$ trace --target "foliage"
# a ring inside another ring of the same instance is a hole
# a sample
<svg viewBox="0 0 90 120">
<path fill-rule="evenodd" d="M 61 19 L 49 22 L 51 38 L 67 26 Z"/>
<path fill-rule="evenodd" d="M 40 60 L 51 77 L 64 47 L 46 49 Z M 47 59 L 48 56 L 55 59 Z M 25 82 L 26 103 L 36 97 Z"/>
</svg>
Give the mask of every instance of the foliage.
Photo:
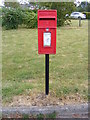
<svg viewBox="0 0 90 120">
<path fill-rule="evenodd" d="M 85 11 L 82 7 L 78 6 L 76 10 L 77 12 L 81 12 Z"/>
<path fill-rule="evenodd" d="M 5 7 L 17 8 L 20 7 L 20 6 L 19 2 L 4 2 Z"/>
<path fill-rule="evenodd" d="M 6 30 L 7 29 L 16 29 L 19 27 L 17 26 L 23 24 L 28 28 L 33 28 L 37 27 L 37 14 L 35 10 L 33 11 L 32 11 L 28 9 L 22 10 L 24 9 L 18 8 L 14 9 L 16 8 L 3 8 L 2 13 L 3 14 L 2 19 L 2 26 L 4 26 Z"/>
<path fill-rule="evenodd" d="M 86 18 L 89 19 L 90 19 L 90 3 L 86 2 L 81 2 L 81 5 L 77 7 L 76 11 L 81 12 L 85 14 L 86 14 Z"/>
<path fill-rule="evenodd" d="M 2 26 L 3 26 L 7 29 L 17 29 L 19 24 L 22 24 L 23 20 L 23 13 L 20 9 L 8 8 L 3 8 L 2 11 Z"/>
<path fill-rule="evenodd" d="M 23 120 L 27 119 L 28 120 L 29 119 L 29 115 L 27 114 L 23 114 L 22 117 L 23 115 Z"/>
<path fill-rule="evenodd" d="M 4 8 L 3 11 L 2 25 L 7 29 L 15 29 L 19 27 L 17 26 L 23 24 L 28 28 L 33 28 L 37 27 L 37 12 L 36 8 L 35 10 L 29 10 L 28 8 L 26 9 L 22 9 L 19 7 L 19 3 L 10 3 L 6 2 L 5 5 L 6 6 L 8 7 L 6 8 Z M 40 9 L 57 9 L 57 26 L 60 26 L 66 24 L 70 24 L 70 20 L 65 17 L 66 14 L 69 14 L 69 16 L 71 12 L 74 11 L 75 7 L 73 3 L 68 3 L 62 2 L 64 3 L 60 2 L 61 3 L 54 2 L 56 3 L 50 2 L 51 3 L 46 2 L 44 3 L 39 3 L 36 5 L 40 7 Z"/>
<path fill-rule="evenodd" d="M 85 2 L 81 2 L 81 5 L 77 7 L 76 11 L 77 10 L 79 12 L 90 12 L 90 3 Z"/>
<path fill-rule="evenodd" d="M 46 118 L 49 119 L 55 119 L 56 117 L 56 112 L 54 111 L 53 113 L 49 114 L 46 115 Z"/>
<path fill-rule="evenodd" d="M 0 7 L 0 26 L 2 26 L 2 9 Z"/>
<path fill-rule="evenodd" d="M 70 2 L 72 3 L 68 2 L 69 3 L 65 2 L 59 2 L 61 3 L 55 2 L 56 3 L 50 2 L 49 3 L 47 2 L 45 3 L 40 3 L 41 8 L 44 9 L 56 9 L 57 11 L 57 25 L 59 26 L 64 25 L 65 21 L 67 20 L 68 22 L 68 19 L 64 16 L 67 14 L 69 14 L 70 15 L 72 11 L 76 10 L 75 9 L 75 7 L 74 3 Z M 69 22 L 70 22 L 70 21 L 69 20 Z"/>
<path fill-rule="evenodd" d="M 30 12 L 25 12 L 24 16 L 25 14 L 24 18 L 24 22 L 23 22 L 26 26 L 28 28 L 33 28 L 37 27 L 37 14 L 32 11 Z"/>
<path fill-rule="evenodd" d="M 41 114 L 41 113 L 37 115 L 37 120 L 43 120 L 44 118 L 49 120 L 57 118 L 56 117 L 56 112 L 54 111 L 53 113 L 47 114 Z"/>
<path fill-rule="evenodd" d="M 41 120 L 44 119 L 44 115 L 42 114 L 38 114 L 37 116 L 37 120 Z"/>
<path fill-rule="evenodd" d="M 90 4 L 89 2 L 86 8 L 86 11 L 89 12 L 90 12 Z"/>
<path fill-rule="evenodd" d="M 90 12 L 83 12 L 83 14 L 86 14 L 86 18 L 89 19 L 90 19 Z"/>
</svg>

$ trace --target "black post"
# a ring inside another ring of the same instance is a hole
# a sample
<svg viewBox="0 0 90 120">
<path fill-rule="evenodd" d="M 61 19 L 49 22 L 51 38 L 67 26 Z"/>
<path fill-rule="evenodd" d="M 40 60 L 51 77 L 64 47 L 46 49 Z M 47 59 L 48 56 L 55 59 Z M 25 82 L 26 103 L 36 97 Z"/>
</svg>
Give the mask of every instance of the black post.
<svg viewBox="0 0 90 120">
<path fill-rule="evenodd" d="M 47 96 L 49 93 L 49 54 L 45 54 L 45 90 Z"/>
<path fill-rule="evenodd" d="M 81 27 L 81 18 L 79 18 L 79 27 Z"/>
</svg>

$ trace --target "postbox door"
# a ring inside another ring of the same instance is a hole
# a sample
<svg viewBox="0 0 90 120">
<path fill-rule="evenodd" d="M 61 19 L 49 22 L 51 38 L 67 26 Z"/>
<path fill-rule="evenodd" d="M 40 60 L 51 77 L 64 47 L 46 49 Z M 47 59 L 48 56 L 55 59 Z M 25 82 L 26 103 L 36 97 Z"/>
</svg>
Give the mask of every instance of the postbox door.
<svg viewBox="0 0 90 120">
<path fill-rule="evenodd" d="M 48 32 L 47 33 L 46 29 L 42 29 L 42 28 L 38 30 L 38 34 L 40 35 L 38 41 L 38 45 L 39 53 L 44 54 L 55 54 L 56 52 L 56 29 L 51 28 L 51 30 L 50 28 Z"/>
</svg>

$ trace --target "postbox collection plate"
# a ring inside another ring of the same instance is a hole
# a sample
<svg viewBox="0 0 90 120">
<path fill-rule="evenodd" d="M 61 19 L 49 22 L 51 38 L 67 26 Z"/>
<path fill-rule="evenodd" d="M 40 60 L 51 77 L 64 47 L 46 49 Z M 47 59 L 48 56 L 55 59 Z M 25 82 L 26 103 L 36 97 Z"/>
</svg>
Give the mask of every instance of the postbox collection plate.
<svg viewBox="0 0 90 120">
<path fill-rule="evenodd" d="M 44 42 L 44 47 L 48 47 L 46 46 L 51 47 L 51 33 L 49 32 L 44 32 L 43 37 L 43 41 L 44 39 L 43 44 Z"/>
</svg>

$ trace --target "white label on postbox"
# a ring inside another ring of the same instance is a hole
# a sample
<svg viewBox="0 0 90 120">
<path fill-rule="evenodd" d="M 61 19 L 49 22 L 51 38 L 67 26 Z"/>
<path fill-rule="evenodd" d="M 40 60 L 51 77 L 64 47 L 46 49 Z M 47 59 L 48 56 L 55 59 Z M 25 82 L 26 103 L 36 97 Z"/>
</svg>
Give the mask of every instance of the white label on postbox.
<svg viewBox="0 0 90 120">
<path fill-rule="evenodd" d="M 51 45 L 51 34 L 52 33 L 48 32 L 43 34 L 45 35 L 43 36 L 44 38 L 44 47 L 50 47 Z"/>
</svg>

